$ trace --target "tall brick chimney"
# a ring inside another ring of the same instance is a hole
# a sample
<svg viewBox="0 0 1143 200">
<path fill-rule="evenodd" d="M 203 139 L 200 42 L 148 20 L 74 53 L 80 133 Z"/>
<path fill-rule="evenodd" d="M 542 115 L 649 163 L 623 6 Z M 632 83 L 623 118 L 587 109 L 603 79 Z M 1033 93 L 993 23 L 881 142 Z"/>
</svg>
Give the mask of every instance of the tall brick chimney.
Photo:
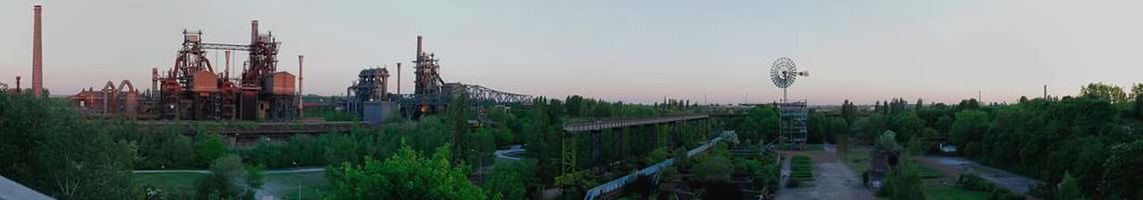
<svg viewBox="0 0 1143 200">
<path fill-rule="evenodd" d="M 303 62 L 304 56 L 302 55 L 298 55 L 298 64 L 299 69 L 298 73 L 298 99 L 299 119 L 304 118 L 304 102 L 303 83 Z"/>
<path fill-rule="evenodd" d="M 34 5 L 34 30 L 32 68 L 33 66 L 32 75 L 32 87 L 34 96 L 38 97 L 42 97 L 42 66 L 42 46 L 41 15 L 42 9 L 41 5 Z"/>
</svg>

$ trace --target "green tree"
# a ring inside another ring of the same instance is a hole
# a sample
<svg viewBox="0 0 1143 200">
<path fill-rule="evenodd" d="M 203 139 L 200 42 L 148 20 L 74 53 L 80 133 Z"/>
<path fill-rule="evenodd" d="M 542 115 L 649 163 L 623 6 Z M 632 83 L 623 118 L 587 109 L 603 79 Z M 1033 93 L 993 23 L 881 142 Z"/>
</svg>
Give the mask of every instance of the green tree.
<svg viewBox="0 0 1143 200">
<path fill-rule="evenodd" d="M 707 182 L 726 182 L 730 180 L 730 176 L 734 171 L 734 166 L 731 160 L 725 156 L 721 155 L 708 155 L 692 168 L 698 181 Z"/>
<path fill-rule="evenodd" d="M 778 127 L 779 123 L 778 114 L 775 108 L 771 106 L 755 106 L 749 110 L 743 124 L 743 128 L 739 131 L 744 139 L 755 140 L 763 139 L 775 136 L 778 132 Z"/>
<path fill-rule="evenodd" d="M 967 110 L 956 113 L 955 118 L 950 128 L 949 135 L 951 141 L 955 144 L 960 145 L 965 153 L 974 154 L 976 149 L 971 149 L 976 145 L 971 145 L 974 143 L 981 140 L 988 129 L 989 118 L 988 113 L 977 110 Z"/>
<path fill-rule="evenodd" d="M 856 106 L 851 102 L 847 99 L 848 100 L 844 100 L 842 106 L 841 110 L 841 114 L 847 125 L 853 125 L 856 121 L 856 115 L 857 113 Z"/>
<path fill-rule="evenodd" d="M 113 133 L 130 130 L 102 121 L 91 121 L 79 119 L 79 115 L 67 104 L 53 100 L 23 95 L 15 95 L 0 93 L 0 161 L 0 174 L 36 190 L 61 199 L 130 199 L 135 194 L 131 172 L 133 159 L 136 155 L 137 145 L 124 141 L 117 141 L 110 137 Z"/>
<path fill-rule="evenodd" d="M 467 95 L 457 95 L 449 104 L 446 110 L 446 115 L 447 125 L 451 133 L 450 142 L 454 145 L 452 150 L 456 155 L 451 159 L 455 162 L 459 162 L 468 159 L 473 147 L 468 140 L 471 126 L 469 123 L 469 109 L 467 103 Z"/>
<path fill-rule="evenodd" d="M 530 185 L 537 184 L 537 179 L 534 175 L 534 170 L 535 162 L 528 160 L 523 161 L 507 162 L 499 162 L 494 165 L 491 174 L 482 187 L 489 192 L 493 197 L 493 199 L 525 199 L 527 191 Z"/>
<path fill-rule="evenodd" d="M 906 147 L 908 151 L 911 155 L 919 155 L 923 153 L 926 147 L 922 145 L 920 141 L 918 136 L 912 136 L 907 140 Z"/>
<path fill-rule="evenodd" d="M 1087 199 L 1082 195 L 1082 191 L 1075 178 L 1070 175 L 1070 172 L 1066 172 L 1063 178 L 1059 184 L 1057 184 L 1056 189 L 1057 193 L 1055 195 L 1056 199 L 1063 200 L 1080 200 Z"/>
<path fill-rule="evenodd" d="M 912 164 L 908 156 L 904 156 L 901 160 L 897 170 L 888 173 L 884 189 L 886 188 L 889 199 L 894 200 L 922 200 L 926 199 L 924 185 L 916 168 L 912 167 Z"/>
<path fill-rule="evenodd" d="M 1133 85 L 1130 91 L 1129 98 L 1133 99 L 1137 99 L 1139 96 L 1143 95 L 1143 83 L 1137 83 Z"/>
<path fill-rule="evenodd" d="M 1127 96 L 1121 87 L 1102 83 L 1090 83 L 1081 89 L 1081 96 L 1089 96 L 1094 97 L 1115 103 L 1126 102 Z"/>
<path fill-rule="evenodd" d="M 227 150 L 225 145 L 222 140 L 221 136 L 215 134 L 205 133 L 200 133 L 196 135 L 194 143 L 194 157 L 199 166 L 207 166 L 215 160 L 226 154 Z"/>
<path fill-rule="evenodd" d="M 337 199 L 399 199 L 414 200 L 489 199 L 486 192 L 472 183 L 467 178 L 467 169 L 463 166 L 452 165 L 449 160 L 452 156 L 448 146 L 439 147 L 430 158 L 423 157 L 409 146 L 403 144 L 400 150 L 395 154 L 382 162 L 368 158 L 361 164 L 357 165 L 348 163 L 333 167 L 326 172 L 329 179 L 332 198 Z"/>
<path fill-rule="evenodd" d="M 261 170 L 257 168 L 244 166 L 240 156 L 233 154 L 221 156 L 210 165 L 210 174 L 199 179 L 196 184 L 197 199 L 253 199 L 255 192 L 261 185 Z"/>
</svg>

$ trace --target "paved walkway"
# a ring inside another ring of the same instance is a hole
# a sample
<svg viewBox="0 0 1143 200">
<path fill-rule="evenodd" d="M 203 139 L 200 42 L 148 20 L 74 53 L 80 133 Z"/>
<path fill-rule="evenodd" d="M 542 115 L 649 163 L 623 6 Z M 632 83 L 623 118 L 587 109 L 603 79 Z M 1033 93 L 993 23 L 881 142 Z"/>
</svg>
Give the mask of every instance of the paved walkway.
<svg viewBox="0 0 1143 200">
<path fill-rule="evenodd" d="M 958 157 L 936 157 L 929 156 L 917 158 L 921 163 L 942 172 L 948 177 L 955 179 L 963 174 L 971 172 L 975 173 L 982 178 L 1008 190 L 1021 194 L 1026 194 L 1035 184 L 1042 184 L 1042 182 L 1037 180 L 994 168 L 981 165 L 973 161 Z"/>
<path fill-rule="evenodd" d="M 54 198 L 43 194 L 14 181 L 8 179 L 0 175 L 0 199 L 27 200 L 54 200 Z"/>
<path fill-rule="evenodd" d="M 835 200 L 839 199 L 856 200 L 872 200 L 876 199 L 871 191 L 862 186 L 860 178 L 848 167 L 837 159 L 835 154 L 833 145 L 822 145 L 825 151 L 821 152 L 807 152 L 803 151 L 791 152 L 785 152 L 788 157 L 795 155 L 803 155 L 810 156 L 814 163 L 814 181 L 807 183 L 813 186 L 794 188 L 784 188 L 778 194 L 778 199 L 803 200 Z M 784 161 L 783 169 L 788 169 L 788 161 Z"/>
<path fill-rule="evenodd" d="M 513 146 L 509 149 L 501 150 L 497 150 L 494 152 L 495 156 L 499 159 L 514 160 L 521 160 L 522 158 L 516 156 L 526 151 L 526 149 L 522 148 L 522 145 L 511 145 Z"/>
</svg>

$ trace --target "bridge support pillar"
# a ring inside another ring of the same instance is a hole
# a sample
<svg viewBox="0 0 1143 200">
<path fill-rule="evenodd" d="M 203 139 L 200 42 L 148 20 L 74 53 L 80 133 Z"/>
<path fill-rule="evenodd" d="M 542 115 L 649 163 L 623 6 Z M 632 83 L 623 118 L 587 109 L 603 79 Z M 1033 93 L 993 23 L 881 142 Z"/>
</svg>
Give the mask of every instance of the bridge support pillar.
<svg viewBox="0 0 1143 200">
<path fill-rule="evenodd" d="M 669 124 L 668 130 L 670 143 L 670 147 L 672 150 L 680 147 L 683 146 L 681 137 L 680 136 L 681 130 L 680 132 L 678 122 L 673 122 Z"/>
<path fill-rule="evenodd" d="M 575 135 L 569 133 L 564 137 L 562 137 L 562 152 L 563 150 L 562 161 L 563 168 L 562 170 L 563 174 L 568 174 L 576 172 L 577 159 L 576 150 L 578 146 L 576 143 Z"/>
<path fill-rule="evenodd" d="M 602 167 L 601 150 L 602 142 L 601 138 L 602 134 L 602 130 L 594 130 L 590 132 L 591 142 L 591 160 L 592 166 L 596 169 L 601 169 Z"/>
</svg>

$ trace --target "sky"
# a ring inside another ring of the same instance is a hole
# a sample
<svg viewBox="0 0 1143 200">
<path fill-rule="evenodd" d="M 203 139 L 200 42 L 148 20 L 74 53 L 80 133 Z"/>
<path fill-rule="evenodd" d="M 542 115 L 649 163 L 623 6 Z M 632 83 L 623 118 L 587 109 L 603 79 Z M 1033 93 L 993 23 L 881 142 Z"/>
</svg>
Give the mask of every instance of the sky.
<svg viewBox="0 0 1143 200">
<path fill-rule="evenodd" d="M 0 4 L 0 81 L 14 86 L 15 76 L 23 76 L 23 87 L 30 86 L 33 4 L 44 4 L 44 85 L 56 95 L 72 94 L 89 87 L 99 88 L 108 81 L 129 80 L 142 89 L 150 86 L 151 67 L 169 71 L 181 44 L 183 30 L 203 30 L 205 42 L 248 44 L 250 20 L 259 20 L 261 31 L 272 31 L 281 43 L 279 69 L 297 74 L 297 55 L 305 55 L 305 93 L 341 96 L 360 70 L 369 67 L 388 67 L 396 83 L 395 62 L 405 63 L 400 84 L 404 93 L 413 91 L 411 63 L 417 34 L 425 37 L 424 47 L 440 59 L 442 78 L 447 82 L 476 84 L 508 92 L 551 97 L 578 95 L 614 101 L 649 103 L 668 98 L 703 103 L 767 103 L 780 99 L 783 93 L 768 79 L 770 64 L 779 57 L 790 57 L 811 76 L 799 78 L 789 90 L 790 99 L 806 99 L 812 104 L 838 104 L 847 99 L 863 105 L 895 97 L 928 102 L 955 102 L 980 95 L 987 102 L 1013 102 L 1021 96 L 1040 97 L 1046 84 L 1049 95 L 1075 95 L 1084 83 L 1103 82 L 1129 88 L 1143 73 L 1143 27 L 1139 23 L 1143 1 L 993 0 L 934 1 L 748 0 L 708 1 L 668 0 L 566 0 L 404 1 L 202 0 L 198 1 L 132 0 L 69 1 L 53 0 L 5 0 Z M 212 52 L 207 56 L 220 61 L 222 52 Z"/>
</svg>

